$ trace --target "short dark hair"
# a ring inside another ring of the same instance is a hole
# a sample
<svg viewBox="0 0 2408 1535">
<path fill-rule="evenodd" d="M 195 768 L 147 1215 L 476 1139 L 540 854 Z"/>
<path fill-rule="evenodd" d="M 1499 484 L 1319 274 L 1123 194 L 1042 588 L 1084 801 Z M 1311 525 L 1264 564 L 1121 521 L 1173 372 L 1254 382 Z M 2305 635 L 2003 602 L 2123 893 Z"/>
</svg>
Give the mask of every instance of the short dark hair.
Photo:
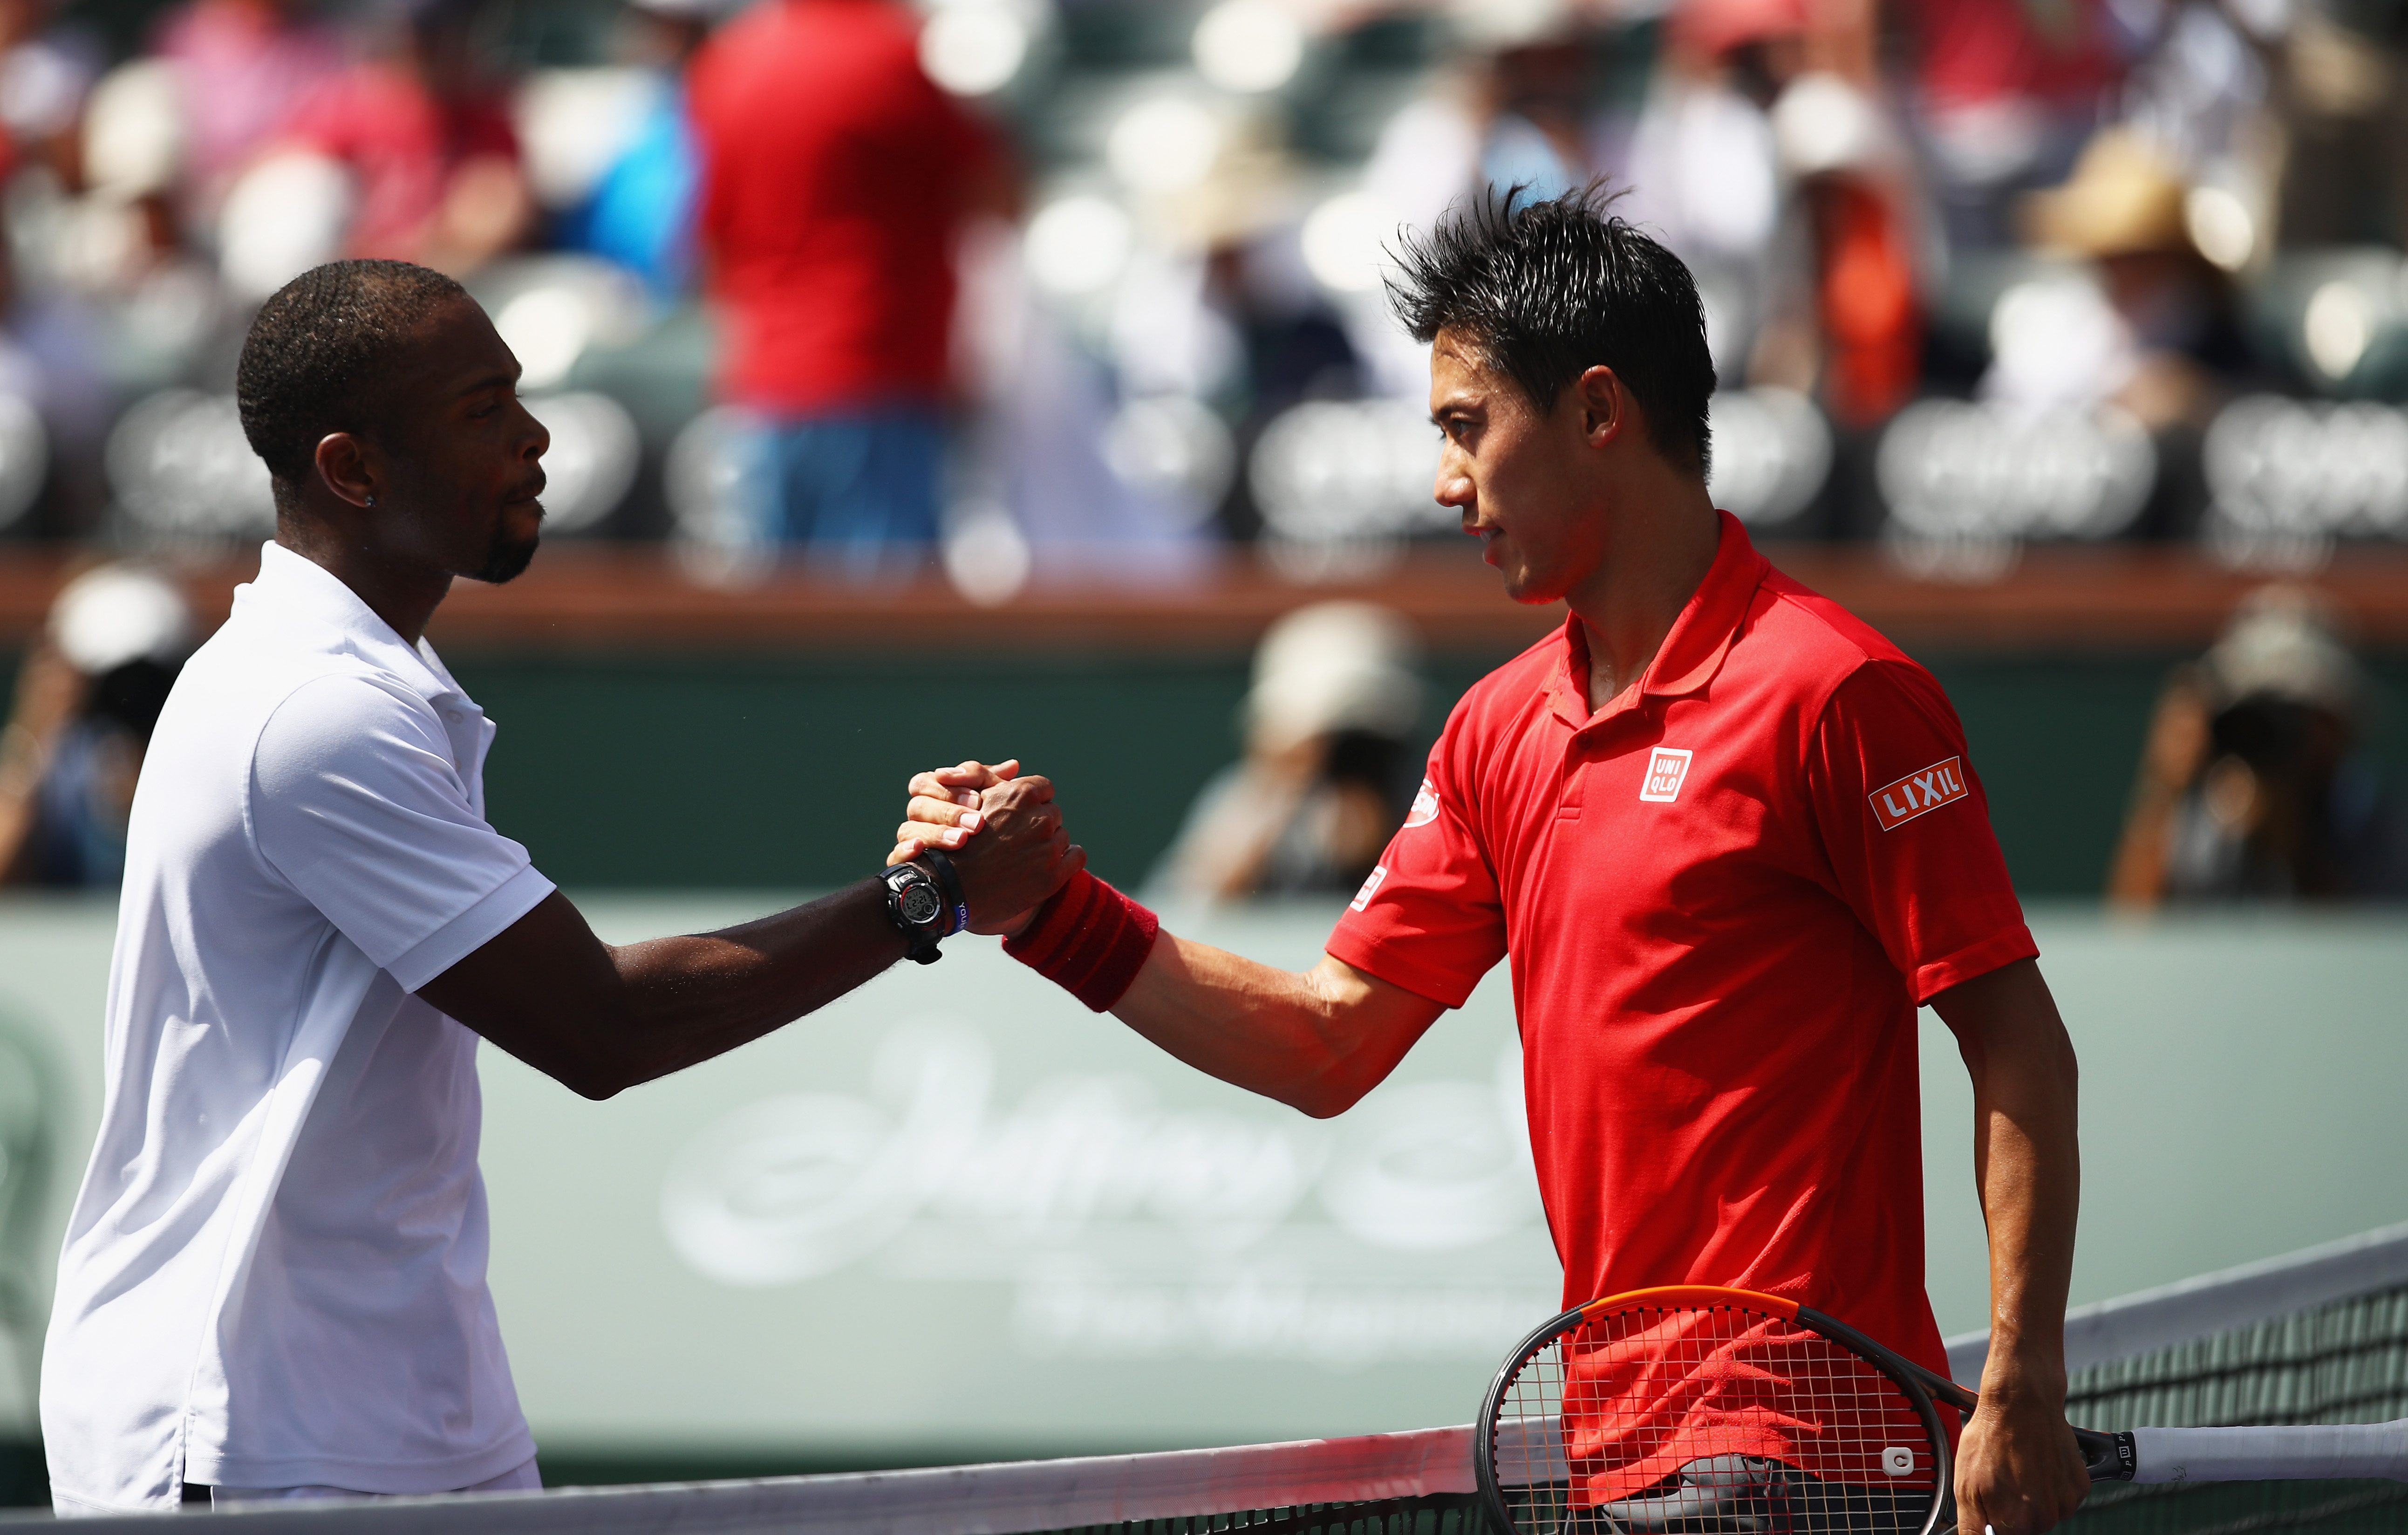
<svg viewBox="0 0 2408 1535">
<path fill-rule="evenodd" d="M 249 330 L 236 368 L 236 395 L 245 437 L 271 472 L 281 507 L 308 481 L 318 442 L 333 432 L 372 430 L 386 421 L 380 387 L 390 381 L 395 358 L 432 312 L 466 292 L 452 277 L 397 260 L 348 260 L 322 265 L 293 280 L 265 301 Z"/>
<path fill-rule="evenodd" d="M 1524 189 L 1489 193 L 1445 217 L 1426 236 L 1405 236 L 1387 286 L 1391 305 L 1414 338 L 1427 344 L 1443 329 L 1460 333 L 1541 411 L 1552 410 L 1562 391 L 1592 366 L 1611 366 L 1646 415 L 1651 445 L 1668 460 L 1703 474 L 1711 463 L 1708 403 L 1716 384 L 1700 301 L 1691 274 L 1677 257 L 1609 209 L 1614 195 L 1596 183 L 1551 200 L 1521 201 Z"/>
</svg>

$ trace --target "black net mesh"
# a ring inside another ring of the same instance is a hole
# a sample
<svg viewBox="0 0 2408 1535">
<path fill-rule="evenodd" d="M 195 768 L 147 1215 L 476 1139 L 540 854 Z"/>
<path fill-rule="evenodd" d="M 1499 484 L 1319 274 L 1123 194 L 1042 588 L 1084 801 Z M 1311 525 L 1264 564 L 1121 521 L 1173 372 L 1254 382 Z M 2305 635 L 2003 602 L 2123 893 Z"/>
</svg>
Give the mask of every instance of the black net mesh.
<svg viewBox="0 0 2408 1535">
<path fill-rule="evenodd" d="M 1073 1530 L 1038 1532 L 1041 1535 L 1207 1535 L 1220 1531 L 1242 1531 L 1246 1535 L 1491 1535 L 1475 1494 L 1447 1494 L 1362 1502 L 1249 1511 L 1081 1528 Z"/>
<path fill-rule="evenodd" d="M 2408 1286 L 2401 1286 L 2249 1324 L 2211 1337 L 2077 1372 L 2070 1384 L 2067 1416 L 2077 1425 L 2100 1428 L 2382 1422 L 2408 1416 Z M 2386 1482 L 2289 1482 L 2146 1486 L 2109 1485 L 2096 1488 L 2067 1529 L 2084 1535 L 2238 1535 L 2262 1530 L 2340 1532 L 2408 1529 L 2408 1484 Z"/>
</svg>

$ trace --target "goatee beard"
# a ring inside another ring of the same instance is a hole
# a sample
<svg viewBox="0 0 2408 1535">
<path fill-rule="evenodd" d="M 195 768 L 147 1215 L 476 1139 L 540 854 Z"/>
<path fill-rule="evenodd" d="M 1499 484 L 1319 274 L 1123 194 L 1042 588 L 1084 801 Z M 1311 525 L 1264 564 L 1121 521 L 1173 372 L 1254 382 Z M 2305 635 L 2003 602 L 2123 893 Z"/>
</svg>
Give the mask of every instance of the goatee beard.
<svg viewBox="0 0 2408 1535">
<path fill-rule="evenodd" d="M 513 541 L 499 538 L 489 550 L 483 564 L 474 574 L 473 580 L 493 584 L 502 584 L 512 581 L 527 569 L 540 543 L 540 536 L 522 541 Z"/>
</svg>

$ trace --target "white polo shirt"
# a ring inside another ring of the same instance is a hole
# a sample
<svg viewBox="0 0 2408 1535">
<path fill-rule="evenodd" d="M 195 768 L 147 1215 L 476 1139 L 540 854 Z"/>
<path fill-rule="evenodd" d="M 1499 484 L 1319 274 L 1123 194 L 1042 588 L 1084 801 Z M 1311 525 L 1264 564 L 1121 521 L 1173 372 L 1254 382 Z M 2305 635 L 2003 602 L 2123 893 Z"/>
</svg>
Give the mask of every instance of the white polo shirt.
<svg viewBox="0 0 2408 1535">
<path fill-rule="evenodd" d="M 480 1112 L 474 1034 L 410 994 L 525 914 L 554 887 L 484 820 L 481 767 L 495 729 L 423 642 L 411 648 L 329 571 L 271 542 L 224 626 L 187 663 L 158 723 L 135 796 L 106 1017 L 106 1090 L 99 1138 L 69 1224 L 43 1364 L 41 1419 L 55 1503 L 61 1513 L 163 1510 L 178 1505 L 184 1482 L 260 1488 L 313 1484 L 377 1493 L 428 1493 L 483 1482 L 532 1456 L 486 1284 L 488 1213 L 477 1161 Z"/>
</svg>

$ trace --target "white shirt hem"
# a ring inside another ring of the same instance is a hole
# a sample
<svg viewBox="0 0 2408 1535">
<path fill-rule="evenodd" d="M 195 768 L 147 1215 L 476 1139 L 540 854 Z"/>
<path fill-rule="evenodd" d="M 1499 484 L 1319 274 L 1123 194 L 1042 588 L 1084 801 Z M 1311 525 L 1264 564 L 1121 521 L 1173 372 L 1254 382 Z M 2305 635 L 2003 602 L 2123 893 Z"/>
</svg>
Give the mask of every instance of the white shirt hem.
<svg viewBox="0 0 2408 1535">
<path fill-rule="evenodd" d="M 186 1481 L 217 1487 L 274 1488 L 323 1485 L 367 1494 L 419 1495 L 447 1492 L 471 1486 L 518 1468 L 538 1455 L 531 1433 L 523 1427 L 494 1447 L 471 1455 L 419 1463 L 327 1457 L 222 1457 L 212 1461 L 195 1455 L 187 1460 Z"/>
<path fill-rule="evenodd" d="M 385 967 L 405 991 L 414 993 L 504 931 L 549 896 L 557 887 L 530 865 L 523 867 L 453 919 Z"/>
</svg>

